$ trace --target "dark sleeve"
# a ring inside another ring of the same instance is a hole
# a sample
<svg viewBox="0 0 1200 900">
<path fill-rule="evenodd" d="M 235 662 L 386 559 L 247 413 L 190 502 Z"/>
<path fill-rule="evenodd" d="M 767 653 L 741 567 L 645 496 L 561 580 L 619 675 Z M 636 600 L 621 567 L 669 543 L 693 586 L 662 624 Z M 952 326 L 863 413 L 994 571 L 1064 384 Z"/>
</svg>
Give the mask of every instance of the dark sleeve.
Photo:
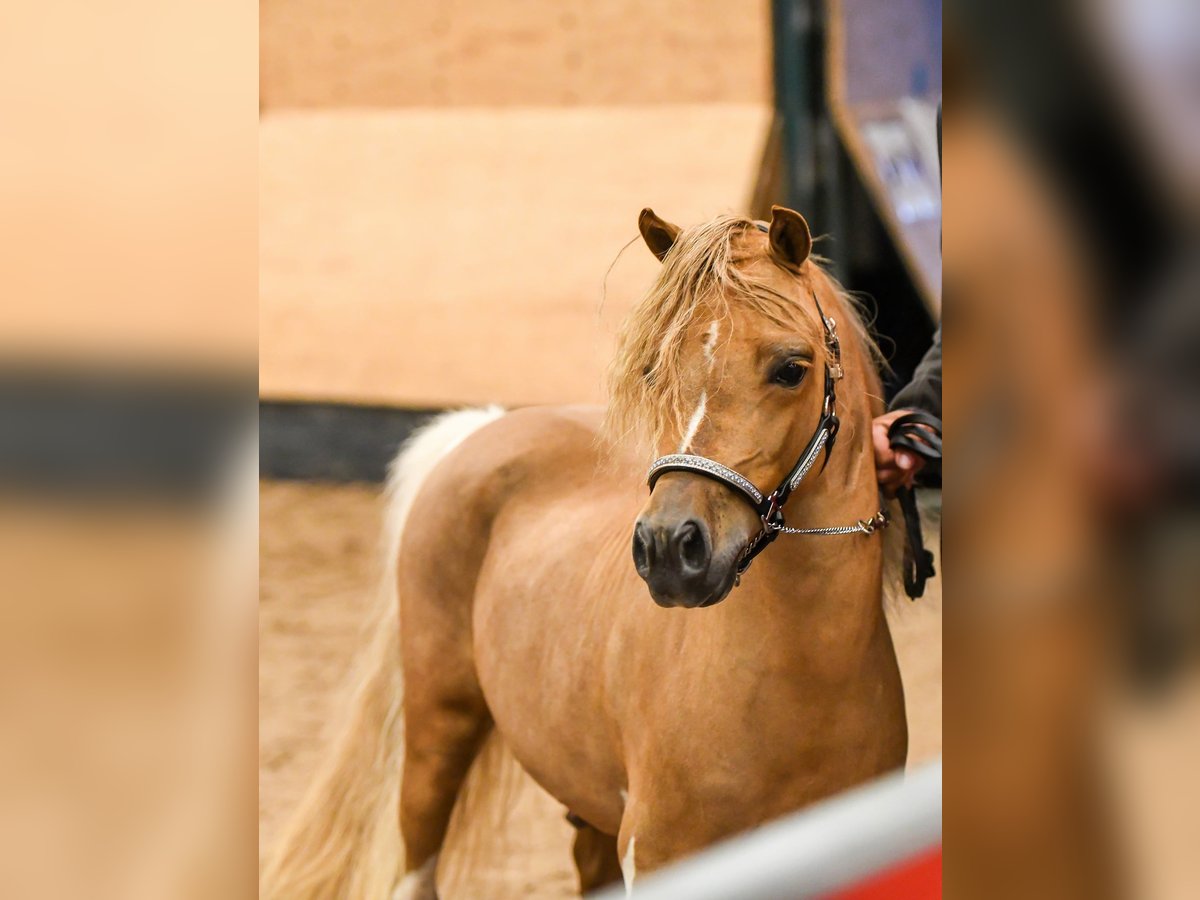
<svg viewBox="0 0 1200 900">
<path fill-rule="evenodd" d="M 933 343 L 915 370 L 912 380 L 896 394 L 889 405 L 890 410 L 903 409 L 915 409 L 925 411 L 941 419 L 942 405 L 942 358 L 941 327 L 940 324 L 934 336 Z"/>
</svg>

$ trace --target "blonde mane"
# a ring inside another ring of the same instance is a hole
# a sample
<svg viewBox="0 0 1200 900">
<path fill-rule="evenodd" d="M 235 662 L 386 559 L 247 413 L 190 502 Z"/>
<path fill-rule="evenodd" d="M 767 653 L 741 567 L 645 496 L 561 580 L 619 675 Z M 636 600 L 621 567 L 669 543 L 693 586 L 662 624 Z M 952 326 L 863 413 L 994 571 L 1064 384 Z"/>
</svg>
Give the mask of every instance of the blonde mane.
<svg viewBox="0 0 1200 900">
<path fill-rule="evenodd" d="M 732 307 L 750 309 L 782 327 L 813 327 L 798 301 L 802 293 L 787 296 L 745 270 L 746 255 L 739 252 L 738 239 L 758 225 L 742 216 L 725 215 L 681 231 L 650 290 L 628 315 L 619 333 L 617 351 L 608 371 L 608 404 L 602 433 L 612 444 L 628 441 L 654 448 L 671 431 L 683 433 L 695 399 L 685 395 L 680 358 L 686 334 L 698 318 L 726 320 Z M 824 310 L 837 318 L 844 346 L 855 341 L 865 352 L 860 355 L 871 362 L 867 375 L 868 389 L 878 396 L 878 351 L 862 321 L 856 301 L 818 264 L 823 260 L 810 255 L 811 264 L 800 278 L 801 290 L 808 290 L 811 272 L 829 283 L 837 306 Z"/>
</svg>

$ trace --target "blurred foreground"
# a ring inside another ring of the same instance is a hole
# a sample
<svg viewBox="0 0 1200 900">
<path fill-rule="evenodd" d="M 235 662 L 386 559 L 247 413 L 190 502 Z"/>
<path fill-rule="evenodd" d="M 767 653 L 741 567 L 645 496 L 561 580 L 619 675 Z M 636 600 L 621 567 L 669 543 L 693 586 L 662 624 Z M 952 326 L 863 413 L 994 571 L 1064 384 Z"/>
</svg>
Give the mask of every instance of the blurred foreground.
<svg viewBox="0 0 1200 900">
<path fill-rule="evenodd" d="M 1194 264 L 1200 211 L 1196 156 L 1177 142 L 1196 133 L 1195 95 L 1177 80 L 1191 77 L 1200 35 L 1180 4 L 1099 4 L 1096 8 L 962 3 L 947 11 L 944 135 L 944 238 L 947 379 L 944 399 L 949 446 L 945 467 L 949 603 L 945 628 L 945 879 L 951 897 L 1192 897 L 1200 888 L 1193 838 L 1200 823 L 1200 775 L 1186 762 L 1200 750 L 1200 592 L 1197 581 L 1196 352 L 1200 344 Z M 1194 104 L 1161 108 L 1166 95 Z"/>
</svg>

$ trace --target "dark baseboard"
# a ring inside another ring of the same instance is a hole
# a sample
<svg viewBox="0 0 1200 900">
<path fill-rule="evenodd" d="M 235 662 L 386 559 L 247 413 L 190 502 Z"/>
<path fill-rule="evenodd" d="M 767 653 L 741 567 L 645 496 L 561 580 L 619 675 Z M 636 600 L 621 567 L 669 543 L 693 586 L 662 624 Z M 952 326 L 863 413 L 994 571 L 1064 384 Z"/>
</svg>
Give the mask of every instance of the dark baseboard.
<svg viewBox="0 0 1200 900">
<path fill-rule="evenodd" d="M 322 403 L 263 401 L 259 407 L 260 475 L 265 478 L 322 481 L 340 483 L 356 482 L 379 483 L 385 479 L 388 464 L 411 433 L 441 411 L 437 410 L 418 410 Z"/>
<path fill-rule="evenodd" d="M 239 440 L 251 438 L 257 379 L 253 371 L 221 377 L 173 372 L 0 366 L 0 488 L 78 500 L 104 498 L 121 500 L 156 499 L 204 501 L 217 495 Z"/>
</svg>

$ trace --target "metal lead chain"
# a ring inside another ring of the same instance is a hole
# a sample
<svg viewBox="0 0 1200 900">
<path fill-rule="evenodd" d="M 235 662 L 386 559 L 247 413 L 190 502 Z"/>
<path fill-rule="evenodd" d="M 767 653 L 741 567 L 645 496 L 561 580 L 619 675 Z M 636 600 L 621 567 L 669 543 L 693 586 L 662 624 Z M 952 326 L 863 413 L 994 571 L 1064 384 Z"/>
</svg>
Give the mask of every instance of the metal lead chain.
<svg viewBox="0 0 1200 900">
<path fill-rule="evenodd" d="M 754 550 L 764 537 L 771 533 L 777 533 L 797 535 L 825 535 L 832 536 L 858 533 L 870 535 L 887 527 L 890 521 L 885 510 L 881 509 L 874 516 L 859 521 L 852 525 L 808 528 L 795 528 L 770 524 L 764 520 L 764 527 L 743 549 L 737 559 L 733 586 L 740 586 L 741 576 L 743 574 L 742 563 Z"/>
<path fill-rule="evenodd" d="M 853 525 L 807 528 L 795 528 L 788 526 L 775 527 L 771 530 L 786 534 L 801 535 L 840 535 L 858 533 L 869 535 L 884 528 L 890 523 L 885 510 L 880 510 L 876 515 L 868 519 L 860 520 Z"/>
</svg>

